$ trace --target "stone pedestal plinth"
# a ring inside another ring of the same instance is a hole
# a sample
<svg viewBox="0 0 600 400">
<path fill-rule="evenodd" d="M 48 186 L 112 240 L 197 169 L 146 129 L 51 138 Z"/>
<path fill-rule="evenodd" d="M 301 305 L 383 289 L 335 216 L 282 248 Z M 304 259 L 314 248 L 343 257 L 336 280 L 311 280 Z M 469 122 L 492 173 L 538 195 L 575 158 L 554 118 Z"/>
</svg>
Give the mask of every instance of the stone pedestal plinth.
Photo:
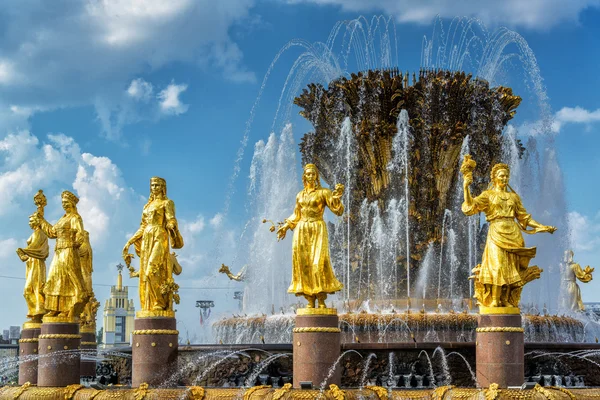
<svg viewBox="0 0 600 400">
<path fill-rule="evenodd" d="M 25 323 L 21 332 L 21 337 L 19 341 L 19 373 L 18 382 L 20 386 L 28 382 L 32 384 L 37 384 L 38 378 L 38 339 L 41 329 L 41 323 Z"/>
<path fill-rule="evenodd" d="M 478 383 L 482 387 L 487 387 L 493 383 L 497 383 L 501 389 L 510 386 L 521 386 L 524 381 L 524 336 L 520 314 L 490 314 L 478 316 L 478 325 L 476 339 L 476 371 Z"/>
<path fill-rule="evenodd" d="M 177 369 L 178 334 L 176 327 L 176 320 L 172 317 L 151 317 L 147 318 L 135 318 L 134 325 L 132 349 L 132 387 L 138 387 L 141 383 L 146 383 L 151 386 L 158 386 L 164 383 Z"/>
<path fill-rule="evenodd" d="M 293 388 L 300 388 L 300 382 L 312 382 L 313 388 L 319 388 L 326 379 L 328 384 L 341 385 L 341 369 L 339 365 L 332 370 L 340 355 L 341 338 L 337 313 L 335 309 L 298 309 L 293 330 Z"/>
<path fill-rule="evenodd" d="M 67 386 L 73 384 L 78 384 L 80 381 L 80 355 L 79 350 L 81 339 L 79 332 L 79 324 L 67 322 L 56 323 L 52 322 L 44 322 L 41 327 L 41 331 L 39 337 L 39 353 L 40 357 L 38 363 L 38 386 L 45 387 Z"/>
<path fill-rule="evenodd" d="M 81 333 L 81 344 L 80 377 L 96 377 L 96 364 L 97 348 L 96 337 L 93 327 L 92 329 L 86 328 L 82 328 Z"/>
</svg>

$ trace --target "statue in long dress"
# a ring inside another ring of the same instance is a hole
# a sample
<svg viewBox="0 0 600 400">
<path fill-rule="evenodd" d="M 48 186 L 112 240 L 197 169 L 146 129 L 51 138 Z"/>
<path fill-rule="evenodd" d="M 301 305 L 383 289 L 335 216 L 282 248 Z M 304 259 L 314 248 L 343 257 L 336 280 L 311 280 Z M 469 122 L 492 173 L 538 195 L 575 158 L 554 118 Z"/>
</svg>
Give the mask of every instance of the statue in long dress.
<svg viewBox="0 0 600 400">
<path fill-rule="evenodd" d="M 314 308 L 317 299 L 319 308 L 326 308 L 325 301 L 328 295 L 341 290 L 343 286 L 335 276 L 330 259 L 327 227 L 323 217 L 325 208 L 329 207 L 334 214 L 341 216 L 345 210 L 341 200 L 345 187 L 341 184 L 337 184 L 334 191 L 321 187 L 318 170 L 314 164 L 307 164 L 304 168 L 303 179 L 304 189 L 297 194 L 294 212 L 277 231 L 278 240 L 285 238 L 287 229 L 293 230 L 292 255 L 292 282 L 288 289 L 288 293 L 293 293 L 297 296 L 304 296 L 308 302 L 307 308 Z"/>
<path fill-rule="evenodd" d="M 32 323 L 41 323 L 43 315 L 46 313 L 44 302 L 45 302 L 43 290 L 46 278 L 46 268 L 45 261 L 49 254 L 48 238 L 40 226 L 40 221 L 37 214 L 34 214 L 29 217 L 29 225 L 33 231 L 27 242 L 27 246 L 23 248 L 18 248 L 17 253 L 20 259 L 26 263 L 26 281 L 24 291 L 24 296 L 26 300 L 28 311 L 27 316 Z"/>
<path fill-rule="evenodd" d="M 80 316 L 80 323 L 82 328 L 87 327 L 95 330 L 96 314 L 99 304 L 93 291 L 92 279 L 93 265 L 93 253 L 89 239 L 89 232 L 84 231 L 84 238 L 83 242 L 79 248 L 79 254 L 85 288 L 88 292 L 89 298 L 84 307 L 83 311 Z"/>
<path fill-rule="evenodd" d="M 182 248 L 184 244 L 175 215 L 175 206 L 173 201 L 168 199 L 166 182 L 163 178 L 153 177 L 150 182 L 150 197 L 143 209 L 140 227 L 128 241 L 123 250 L 123 257 L 132 275 L 140 279 L 139 291 L 141 311 L 138 315 L 151 316 L 174 316 L 173 307 L 173 302 L 179 304 L 178 285 L 174 282 L 173 275 L 181 273 L 181 268 L 174 253 L 169 252 L 171 248 L 176 249 Z M 130 245 L 134 245 L 136 253 L 140 258 L 139 271 L 135 271 L 131 265 L 133 255 L 129 253 Z"/>
<path fill-rule="evenodd" d="M 473 181 L 472 172 L 477 164 L 467 154 L 461 168 L 464 179 L 464 200 L 461 211 L 468 215 L 484 212 L 489 225 L 487 239 L 481 263 L 473 270 L 475 282 L 475 296 L 480 306 L 491 307 L 518 307 L 523 286 L 531 280 L 539 278 L 542 270 L 536 266 L 529 266 L 529 262 L 536 254 L 536 247 L 526 247 L 521 232 L 532 234 L 543 232 L 554 233 L 556 227 L 543 225 L 533 220 L 524 207 L 519 196 L 509 185 L 510 170 L 507 164 L 497 164 L 492 168 L 490 186 L 477 197 L 472 198 L 469 186 Z M 526 230 L 530 226 L 534 230 Z"/>
<path fill-rule="evenodd" d="M 574 254 L 572 250 L 567 250 L 565 253 L 563 268 L 563 278 L 562 282 L 563 286 L 563 292 L 562 305 L 564 309 L 571 311 L 586 311 L 581 296 L 581 292 L 577 280 L 579 279 L 581 282 L 586 283 L 591 281 L 594 268 L 588 266 L 584 269 L 577 263 L 574 262 Z"/>
<path fill-rule="evenodd" d="M 61 195 L 63 209 L 65 213 L 56 224 L 52 225 L 39 215 L 41 228 L 49 238 L 56 239 L 55 251 L 44 289 L 46 314 L 43 321 L 46 321 L 46 317 L 52 318 L 56 317 L 62 321 L 69 322 L 76 322 L 90 296 L 84 282 L 79 253 L 79 249 L 85 240 L 85 236 L 82 218 L 78 213 L 76 206 L 79 200 L 77 196 L 68 191 L 64 191 Z"/>
</svg>

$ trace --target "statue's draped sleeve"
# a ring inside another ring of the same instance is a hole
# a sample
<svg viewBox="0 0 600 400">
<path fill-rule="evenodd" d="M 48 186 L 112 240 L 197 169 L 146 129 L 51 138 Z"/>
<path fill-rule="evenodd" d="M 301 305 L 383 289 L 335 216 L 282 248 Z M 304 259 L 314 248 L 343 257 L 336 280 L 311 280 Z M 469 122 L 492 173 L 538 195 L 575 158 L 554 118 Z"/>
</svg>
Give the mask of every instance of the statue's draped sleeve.
<svg viewBox="0 0 600 400">
<path fill-rule="evenodd" d="M 46 234 L 41 230 L 35 230 L 29 238 L 27 247 L 21 249 L 25 255 L 31 258 L 42 260 L 48 259 L 49 251 L 49 247 Z"/>
<path fill-rule="evenodd" d="M 344 211 L 344 207 L 339 197 L 334 197 L 332 191 L 328 189 L 322 189 L 326 202 L 327 205 L 330 209 L 335 215 L 340 216 L 342 215 Z"/>
<path fill-rule="evenodd" d="M 294 211 L 286 220 L 285 218 L 285 222 L 289 227 L 289 228 L 293 230 L 294 229 L 301 218 L 301 209 L 300 202 L 299 200 L 302 193 L 301 191 L 296 197 L 296 201 Z"/>
<path fill-rule="evenodd" d="M 169 233 L 171 240 L 171 247 L 174 249 L 181 249 L 184 245 L 183 239 L 178 228 L 178 224 L 175 215 L 175 206 L 173 201 L 169 199 L 165 206 L 165 218 L 168 226 L 172 224 L 173 228 L 168 228 Z"/>
<path fill-rule="evenodd" d="M 487 191 L 482 192 L 478 197 L 473 198 L 471 204 L 467 204 L 467 202 L 462 202 L 462 210 L 465 215 L 470 216 L 478 213 L 483 212 L 487 214 L 489 211 L 489 191 L 485 190 Z"/>
<path fill-rule="evenodd" d="M 515 212 L 515 216 L 521 228 L 524 230 L 526 229 L 531 219 L 531 214 L 527 213 L 526 209 L 525 209 L 519 196 L 515 194 L 516 199 Z"/>
<path fill-rule="evenodd" d="M 573 264 L 572 265 L 572 269 L 578 279 L 582 282 L 586 283 L 592 280 L 592 275 L 591 273 L 587 273 L 583 270 L 579 264 L 575 263 Z"/>
</svg>

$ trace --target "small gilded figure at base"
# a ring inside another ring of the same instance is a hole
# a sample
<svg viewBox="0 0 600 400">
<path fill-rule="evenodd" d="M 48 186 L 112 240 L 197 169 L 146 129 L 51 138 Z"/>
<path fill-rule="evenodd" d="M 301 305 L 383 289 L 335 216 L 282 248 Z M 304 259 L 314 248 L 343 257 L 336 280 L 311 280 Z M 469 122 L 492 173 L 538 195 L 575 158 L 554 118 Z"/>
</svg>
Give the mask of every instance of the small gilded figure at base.
<svg viewBox="0 0 600 400">
<path fill-rule="evenodd" d="M 472 172 L 476 165 L 475 161 L 467 155 L 460 170 L 464 178 L 464 200 L 461 210 L 467 215 L 473 215 L 481 212 L 485 213 L 489 228 L 481 264 L 473 270 L 475 282 L 475 297 L 481 307 L 518 307 L 523 286 L 530 281 L 539 278 L 542 270 L 536 266 L 529 266 L 529 261 L 536 256 L 536 247 L 526 247 L 521 231 L 530 234 L 545 232 L 554 233 L 556 227 L 543 225 L 534 220 L 524 207 L 519 196 L 509 185 L 510 170 L 508 165 L 500 163 L 493 166 L 490 176 L 491 182 L 488 188 L 475 198 L 472 197 L 469 187 L 473 179 Z M 534 230 L 526 230 L 530 226 Z"/>
<path fill-rule="evenodd" d="M 581 291 L 577 282 L 577 279 L 584 283 L 592 281 L 594 269 L 587 265 L 584 270 L 579 264 L 574 262 L 574 252 L 570 250 L 565 251 L 564 262 L 561 266 L 562 270 L 562 287 L 563 291 L 562 298 L 562 306 L 564 310 L 571 311 L 581 312 L 585 310 L 581 295 Z"/>
<path fill-rule="evenodd" d="M 26 281 L 24 291 L 24 296 L 26 300 L 28 311 L 27 316 L 31 322 L 38 323 L 42 323 L 42 318 L 46 311 L 44 303 L 45 301 L 43 290 L 46 278 L 46 268 L 45 261 L 49 254 L 48 237 L 41 228 L 39 218 L 37 213 L 29 216 L 29 225 L 33 231 L 27 242 L 27 246 L 23 248 L 18 248 L 17 253 L 19 257 L 26 264 Z"/>
<path fill-rule="evenodd" d="M 318 170 L 314 164 L 307 164 L 304 168 L 303 179 L 304 189 L 297 194 L 294 212 L 277 231 L 278 240 L 285 238 L 287 230 L 293 230 L 292 253 L 292 281 L 288 291 L 298 296 L 304 296 L 308 302 L 307 308 L 315 308 L 315 301 L 318 301 L 318 308 L 326 309 L 325 300 L 328 295 L 342 290 L 343 285 L 335 276 L 330 259 L 327 226 L 323 216 L 326 207 L 340 217 L 345 210 L 340 200 L 344 192 L 344 185 L 337 184 L 334 191 L 321 187 Z"/>
</svg>

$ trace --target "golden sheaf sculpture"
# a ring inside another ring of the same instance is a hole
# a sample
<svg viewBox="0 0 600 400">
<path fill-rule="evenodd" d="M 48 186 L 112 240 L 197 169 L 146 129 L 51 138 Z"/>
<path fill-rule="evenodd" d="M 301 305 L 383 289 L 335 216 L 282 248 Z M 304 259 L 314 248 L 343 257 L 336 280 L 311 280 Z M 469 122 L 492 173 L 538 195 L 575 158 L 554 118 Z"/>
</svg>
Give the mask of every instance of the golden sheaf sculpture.
<svg viewBox="0 0 600 400">
<path fill-rule="evenodd" d="M 23 248 L 18 248 L 17 253 L 19 257 L 26 265 L 26 281 L 24 291 L 24 295 L 28 309 L 27 317 L 31 323 L 41 323 L 43 315 L 45 314 L 45 300 L 43 291 L 46 278 L 46 268 L 45 261 L 49 254 L 48 237 L 41 228 L 40 220 L 37 213 L 29 216 L 29 225 L 33 231 L 27 242 L 27 246 Z"/>
<path fill-rule="evenodd" d="M 178 285 L 174 282 L 173 274 L 179 275 L 181 268 L 174 253 L 169 252 L 171 248 L 176 249 L 182 248 L 184 244 L 175 215 L 175 203 L 167 197 L 167 188 L 164 178 L 152 177 L 150 183 L 150 194 L 149 199 L 143 209 L 140 227 L 128 241 L 123 250 L 123 257 L 132 275 L 140 278 L 139 292 L 141 311 L 137 313 L 137 317 L 158 316 L 174 316 L 173 302 L 179 304 Z M 140 258 L 140 266 L 137 272 L 130 266 L 133 255 L 129 253 L 129 248 L 133 243 L 136 253 Z"/>
<path fill-rule="evenodd" d="M 536 254 L 536 247 L 526 247 L 521 232 L 532 234 L 543 232 L 554 233 L 556 227 L 543 225 L 534 220 L 524 207 L 519 196 L 509 185 L 510 170 L 507 164 L 500 163 L 493 166 L 490 176 L 491 180 L 489 188 L 473 199 L 469 187 L 473 180 L 472 173 L 477 164 L 467 154 L 461 167 L 464 180 L 464 200 L 461 211 L 468 215 L 484 212 L 489 225 L 488 235 L 481 264 L 474 268 L 472 277 L 475 281 L 475 296 L 480 306 L 480 312 L 485 312 L 481 307 L 518 307 L 523 286 L 530 281 L 539 278 L 542 270 L 536 266 L 529 266 L 529 262 Z M 526 229 L 531 226 L 533 230 Z"/>
<path fill-rule="evenodd" d="M 340 200 L 344 192 L 343 184 L 337 184 L 334 191 L 321 187 L 318 170 L 314 164 L 307 164 L 304 168 L 303 179 L 304 189 L 297 194 L 294 212 L 277 231 L 278 240 L 285 238 L 287 229 L 293 230 L 292 259 L 292 282 L 288 289 L 288 293 L 293 293 L 297 296 L 304 296 L 308 302 L 307 308 L 315 308 L 315 300 L 318 300 L 318 307 L 322 309 L 326 308 L 325 301 L 327 295 L 340 291 L 343 287 L 342 283 L 335 277 L 330 258 L 327 227 L 323 217 L 325 208 L 329 207 L 334 214 L 341 216 L 344 211 L 344 207 Z"/>
</svg>

